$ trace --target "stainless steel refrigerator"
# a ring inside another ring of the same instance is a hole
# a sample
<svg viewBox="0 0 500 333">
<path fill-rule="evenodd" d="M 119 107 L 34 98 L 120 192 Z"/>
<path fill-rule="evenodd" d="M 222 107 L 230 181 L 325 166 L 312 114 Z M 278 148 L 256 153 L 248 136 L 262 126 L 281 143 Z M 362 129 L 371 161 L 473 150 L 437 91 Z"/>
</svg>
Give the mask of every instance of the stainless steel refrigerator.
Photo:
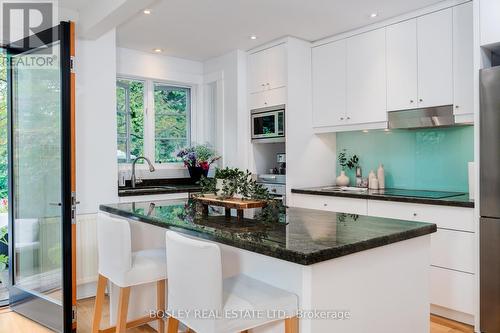
<svg viewBox="0 0 500 333">
<path fill-rule="evenodd" d="M 480 110 L 480 239 L 480 326 L 481 332 L 490 333 L 500 333 L 500 327 L 500 66 L 482 70 L 480 74 L 480 94 L 481 99 Z"/>
</svg>

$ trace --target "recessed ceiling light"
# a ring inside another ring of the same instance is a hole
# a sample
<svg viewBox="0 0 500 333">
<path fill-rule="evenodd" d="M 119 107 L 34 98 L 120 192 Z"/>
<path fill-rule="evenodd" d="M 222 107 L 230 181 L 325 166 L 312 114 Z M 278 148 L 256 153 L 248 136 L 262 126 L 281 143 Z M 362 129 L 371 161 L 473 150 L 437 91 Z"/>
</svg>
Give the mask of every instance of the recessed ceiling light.
<svg viewBox="0 0 500 333">
<path fill-rule="evenodd" d="M 376 18 L 378 15 L 378 13 L 376 12 L 372 13 L 370 15 L 371 18 Z"/>
<path fill-rule="evenodd" d="M 162 53 L 163 51 L 163 49 L 159 48 L 155 48 L 152 50 L 156 53 Z"/>
<path fill-rule="evenodd" d="M 143 13 L 147 15 L 151 14 L 151 10 L 149 9 L 144 9 Z"/>
<path fill-rule="evenodd" d="M 370 131 L 366 130 L 361 131 L 364 133 L 368 133 Z"/>
<path fill-rule="evenodd" d="M 257 38 L 257 36 L 256 35 L 252 35 L 248 37 L 252 40 L 256 40 Z"/>
</svg>

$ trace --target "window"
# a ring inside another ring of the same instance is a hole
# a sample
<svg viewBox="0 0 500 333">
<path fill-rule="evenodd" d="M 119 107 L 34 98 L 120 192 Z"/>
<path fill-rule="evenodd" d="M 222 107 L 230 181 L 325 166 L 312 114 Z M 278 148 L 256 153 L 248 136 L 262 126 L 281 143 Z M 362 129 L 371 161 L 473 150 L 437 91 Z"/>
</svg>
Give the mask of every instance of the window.
<svg viewBox="0 0 500 333">
<path fill-rule="evenodd" d="M 189 136 L 190 121 L 189 117 L 190 103 L 190 89 L 181 87 L 170 86 L 161 84 L 154 84 L 154 91 L 155 129 L 155 162 L 159 163 L 180 162 L 181 160 L 177 158 L 175 152 L 189 145 Z"/>
<path fill-rule="evenodd" d="M 119 163 L 131 163 L 136 157 L 144 155 L 144 82 L 131 80 L 119 79 L 117 83 L 116 91 L 117 95 L 117 132 L 118 146 L 117 157 Z"/>
<path fill-rule="evenodd" d="M 137 156 L 146 156 L 157 164 L 182 162 L 176 156 L 176 152 L 182 148 L 189 145 L 191 140 L 190 130 L 191 100 L 191 88 L 183 87 L 154 82 L 120 78 L 117 82 L 116 92 L 117 96 L 117 134 L 118 146 L 117 157 L 119 163 L 131 163 Z"/>
</svg>

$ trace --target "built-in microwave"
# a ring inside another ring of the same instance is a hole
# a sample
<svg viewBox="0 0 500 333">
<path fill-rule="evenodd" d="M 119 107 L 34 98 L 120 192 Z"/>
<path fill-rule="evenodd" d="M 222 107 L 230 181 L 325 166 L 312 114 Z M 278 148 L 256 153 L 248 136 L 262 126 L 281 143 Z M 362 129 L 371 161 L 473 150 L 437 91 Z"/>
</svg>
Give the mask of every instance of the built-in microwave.
<svg viewBox="0 0 500 333">
<path fill-rule="evenodd" d="M 266 143 L 281 142 L 285 142 L 285 105 L 274 106 L 251 110 L 251 126 L 252 134 L 251 136 L 252 142 Z"/>
</svg>

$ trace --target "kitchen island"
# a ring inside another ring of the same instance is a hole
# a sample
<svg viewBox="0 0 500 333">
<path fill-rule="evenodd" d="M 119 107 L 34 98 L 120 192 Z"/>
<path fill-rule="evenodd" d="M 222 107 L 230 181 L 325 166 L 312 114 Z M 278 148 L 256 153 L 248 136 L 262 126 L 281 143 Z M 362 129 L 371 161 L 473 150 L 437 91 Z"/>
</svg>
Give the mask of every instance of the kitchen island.
<svg viewBox="0 0 500 333">
<path fill-rule="evenodd" d="M 295 208 L 288 208 L 278 221 L 268 221 L 245 219 L 239 223 L 235 218 L 228 221 L 223 215 L 213 214 L 205 219 L 197 213 L 193 201 L 183 199 L 152 202 L 141 202 L 105 205 L 100 206 L 102 213 L 120 216 L 131 221 L 133 250 L 156 247 L 165 247 L 165 228 L 219 244 L 222 251 L 224 276 L 228 277 L 237 274 L 245 274 L 298 295 L 301 313 L 300 332 L 304 333 L 341 332 L 358 333 L 373 332 L 410 332 L 420 333 L 429 331 L 429 284 L 428 269 L 430 257 L 430 234 L 436 231 L 436 225 L 432 224 Z M 139 317 L 154 309 L 155 299 L 154 285 L 133 287 L 128 318 Z M 283 332 L 283 323 L 277 322 L 265 327 L 253 330 L 252 333 Z M 111 317 L 115 312 L 116 294 L 111 288 Z"/>
</svg>

